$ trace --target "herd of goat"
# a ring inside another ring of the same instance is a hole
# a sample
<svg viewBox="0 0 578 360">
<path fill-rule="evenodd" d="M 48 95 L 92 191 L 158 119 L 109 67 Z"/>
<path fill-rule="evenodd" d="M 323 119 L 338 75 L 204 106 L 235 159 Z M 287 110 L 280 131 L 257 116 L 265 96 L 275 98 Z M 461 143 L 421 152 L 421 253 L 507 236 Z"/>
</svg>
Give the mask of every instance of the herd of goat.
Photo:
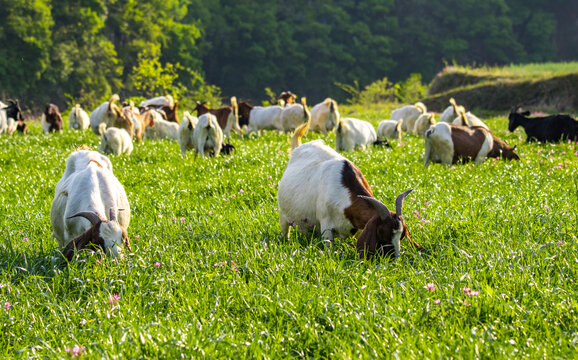
<svg viewBox="0 0 578 360">
<path fill-rule="evenodd" d="M 261 107 L 231 99 L 231 105 L 213 110 L 198 102 L 196 108 L 198 118 L 185 111 L 180 122 L 178 115 L 178 102 L 170 96 L 158 97 L 144 101 L 137 107 L 131 102 L 119 106 L 119 96 L 115 95 L 88 114 L 78 105 L 72 108 L 69 117 L 70 128 L 74 130 L 90 129 L 101 138 L 100 153 L 82 147 L 68 157 L 64 174 L 56 186 L 51 212 L 52 233 L 65 257 L 70 260 L 78 249 L 101 249 L 109 256 L 118 257 L 124 247 L 130 247 L 126 230 L 130 221 L 130 208 L 124 188 L 112 172 L 112 163 L 103 153 L 131 155 L 134 140 L 170 138 L 179 142 L 182 157 L 186 158 L 186 150 L 193 149 L 197 155 L 229 153 L 235 148 L 223 141 L 231 136 L 231 131 L 241 134 L 260 133 L 264 130 L 292 132 L 291 145 L 292 154 L 278 187 L 278 207 L 281 230 L 286 237 L 293 226 L 303 233 L 318 231 L 329 246 L 335 236 L 344 237 L 361 230 L 357 244 L 358 256 L 362 259 L 378 254 L 399 256 L 401 239 L 406 238 L 417 248 L 402 217 L 403 201 L 411 189 L 400 194 L 395 201 L 395 211 L 391 211 L 381 202 L 373 197 L 372 190 L 358 167 L 338 152 L 384 143 L 393 139 L 401 140 L 402 133 L 410 133 L 425 138 L 424 167 L 431 162 L 448 165 L 468 161 L 483 162 L 488 156 L 518 161 L 516 150 L 494 135 L 485 123 L 452 99 L 436 123 L 434 113 L 428 113 L 424 104 L 407 105 L 393 111 L 389 120 L 381 120 L 376 131 L 370 122 L 354 118 L 341 118 L 335 100 L 327 99 L 309 110 L 304 97 L 298 105 L 292 92 L 284 92 L 279 99 L 279 105 Z M 514 112 L 509 115 L 509 130 L 514 131 L 519 125 L 525 129 L 528 141 L 552 142 L 567 139 L 578 142 L 578 122 L 567 115 L 528 118 L 529 113 Z M 0 103 L 0 134 L 27 131 L 18 101 L 9 100 L 8 104 Z M 63 119 L 56 105 L 48 104 L 42 114 L 41 125 L 45 133 L 63 130 Z M 329 147 L 321 139 L 301 144 L 301 139 L 309 129 L 324 134 L 335 131 L 336 149 Z"/>
</svg>

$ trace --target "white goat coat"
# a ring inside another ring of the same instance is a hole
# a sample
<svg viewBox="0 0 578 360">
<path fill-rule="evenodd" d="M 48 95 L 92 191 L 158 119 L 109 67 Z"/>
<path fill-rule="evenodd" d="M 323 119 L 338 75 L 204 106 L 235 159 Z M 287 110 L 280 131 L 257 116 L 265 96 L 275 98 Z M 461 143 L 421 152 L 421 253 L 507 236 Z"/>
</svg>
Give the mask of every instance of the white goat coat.
<svg viewBox="0 0 578 360">
<path fill-rule="evenodd" d="M 310 130 L 311 130 L 323 133 L 324 135 L 329 132 L 333 131 L 338 124 L 340 119 L 340 115 L 338 110 L 337 103 L 333 100 L 328 98 L 321 103 L 315 105 L 311 110 L 311 121 Z M 333 104 L 334 112 L 330 111 L 332 102 Z"/>
<path fill-rule="evenodd" d="M 303 105 L 299 104 L 294 104 L 290 105 L 286 105 L 283 109 L 281 113 L 280 120 L 283 130 L 287 132 L 293 131 L 300 125 L 308 121 L 308 117 L 304 111 Z"/>
<path fill-rule="evenodd" d="M 489 130 L 489 127 L 480 119 L 476 116 L 470 112 L 466 112 L 466 118 L 467 126 L 471 127 L 478 126 L 485 128 Z M 453 124 L 462 125 L 463 125 L 461 120 L 459 116 L 454 119 Z"/>
<path fill-rule="evenodd" d="M 385 139 L 395 139 L 400 141 L 402 133 L 401 126 L 403 123 L 403 118 L 398 121 L 394 120 L 383 120 L 378 124 L 377 133 L 377 137 Z"/>
<path fill-rule="evenodd" d="M 336 133 L 336 151 L 349 151 L 359 147 L 364 148 L 368 145 L 374 143 L 377 139 L 377 134 L 372 124 L 366 121 L 353 118 L 342 118 L 338 126 Z"/>
<path fill-rule="evenodd" d="M 178 129 L 178 140 L 183 160 L 186 156 L 186 149 L 194 149 L 194 130 L 197 125 L 199 121 L 197 117 L 193 116 L 187 111 L 185 111 L 180 125 Z"/>
<path fill-rule="evenodd" d="M 349 190 L 342 184 L 342 170 L 347 159 L 328 146 L 321 140 L 315 140 L 299 146 L 293 152 L 278 187 L 278 204 L 280 225 L 283 233 L 287 234 L 290 224 L 297 225 L 300 232 L 306 233 L 311 231 L 314 227 L 321 233 L 324 239 L 333 240 L 333 230 L 341 237 L 350 236 L 353 226 L 344 214 L 344 210 L 351 205 Z"/>
<path fill-rule="evenodd" d="M 6 117 L 8 116 L 5 109 L 0 109 L 0 134 L 6 134 L 11 135 L 16 131 L 17 127 L 17 123 L 15 119 Z"/>
<path fill-rule="evenodd" d="M 257 132 L 258 134 L 263 130 L 283 130 L 283 126 L 281 124 L 281 114 L 283 109 L 280 105 L 275 105 L 266 107 L 256 106 L 250 111 L 248 125 L 247 130 L 247 134 L 250 134 L 252 132 Z"/>
<path fill-rule="evenodd" d="M 209 113 L 201 115 L 198 119 L 198 122 L 194 129 L 193 136 L 195 155 L 195 157 L 198 152 L 202 157 L 207 149 L 213 152 L 215 156 L 218 156 L 221 150 L 223 143 L 223 132 L 219 125 L 215 116 Z"/>
<path fill-rule="evenodd" d="M 403 119 L 402 127 L 402 131 L 411 132 L 413 128 L 418 117 L 425 112 L 421 107 L 417 107 L 414 105 L 406 105 L 391 112 L 390 120 L 398 120 Z"/>
<path fill-rule="evenodd" d="M 67 218 L 79 212 L 86 211 L 96 212 L 107 220 L 109 216 L 109 208 L 125 209 L 118 212 L 117 218 L 120 225 L 127 229 L 130 222 L 130 206 L 124 189 L 112 172 L 112 166 L 109 159 L 105 156 L 93 151 L 81 150 L 70 155 L 66 162 L 66 170 L 56 186 L 55 195 L 50 212 L 52 229 L 52 235 L 58 242 L 60 249 L 64 249 L 69 242 L 91 227 L 91 223 L 83 217 Z"/>
<path fill-rule="evenodd" d="M 113 114 L 109 116 L 108 111 L 109 101 L 106 101 L 93 110 L 90 115 L 90 125 L 91 129 L 95 134 L 100 135 L 99 129 L 100 124 L 106 123 L 107 127 L 111 125 L 110 123 L 114 118 Z"/>
<path fill-rule="evenodd" d="M 167 138 L 175 140 L 179 139 L 178 138 L 178 131 L 179 125 L 175 122 L 171 122 L 164 120 L 159 112 L 152 110 L 153 124 L 145 128 L 145 138 L 150 139 L 162 139 Z"/>
<path fill-rule="evenodd" d="M 446 165 L 451 165 L 453 161 L 455 151 L 452 136 L 450 124 L 443 122 L 439 122 L 426 131 L 425 138 L 425 145 L 424 166 L 427 166 L 431 162 L 439 162 Z M 473 161 L 477 163 L 483 162 L 492 148 L 494 143 L 491 133 L 487 132 L 485 135 L 485 139 L 477 155 Z"/>
<path fill-rule="evenodd" d="M 126 130 L 114 127 L 111 127 L 101 134 L 101 143 L 99 148 L 99 152 L 107 154 L 111 154 L 118 155 L 123 154 L 130 155 L 133 150 L 133 144 L 131 136 Z"/>
<path fill-rule="evenodd" d="M 441 115 L 439 119 L 439 123 L 440 122 L 452 123 L 456 117 L 457 115 L 454 110 L 454 107 L 452 106 L 448 106 Z"/>
<path fill-rule="evenodd" d="M 71 110 L 69 116 L 69 126 L 71 130 L 83 130 L 87 129 L 90 125 L 90 119 L 87 113 L 81 108 L 79 104 L 76 104 Z"/>
<path fill-rule="evenodd" d="M 142 101 L 139 106 L 142 107 L 157 106 L 161 107 L 162 106 L 168 106 L 172 109 L 174 106 L 174 100 L 172 96 L 171 95 L 168 95 L 164 96 L 160 96 Z"/>
<path fill-rule="evenodd" d="M 415 123 L 412 133 L 417 136 L 423 137 L 425 136 L 425 132 L 434 124 L 435 124 L 435 119 L 432 115 L 431 120 L 430 117 L 431 113 L 427 113 L 419 116 Z"/>
</svg>

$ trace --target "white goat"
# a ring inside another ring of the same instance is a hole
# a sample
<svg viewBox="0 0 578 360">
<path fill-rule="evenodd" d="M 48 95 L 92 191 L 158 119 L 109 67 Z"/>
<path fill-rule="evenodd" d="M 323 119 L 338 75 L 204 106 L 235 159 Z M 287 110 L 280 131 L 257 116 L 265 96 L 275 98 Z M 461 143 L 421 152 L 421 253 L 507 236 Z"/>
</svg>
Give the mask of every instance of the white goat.
<svg viewBox="0 0 578 360">
<path fill-rule="evenodd" d="M 420 115 L 428 112 L 426 107 L 423 103 L 419 102 L 413 105 L 407 105 L 397 109 L 393 111 L 391 115 L 390 120 L 398 120 L 403 119 L 402 127 L 402 131 L 411 132 L 415 124 L 415 122 Z"/>
<path fill-rule="evenodd" d="M 300 146 L 300 139 L 309 126 L 309 122 L 297 128 L 291 142 L 292 154 L 278 187 L 278 203 L 280 227 L 284 235 L 288 237 L 290 227 L 296 227 L 299 232 L 307 234 L 314 231 L 320 234 L 328 245 L 337 236 L 346 238 L 358 230 L 363 230 L 358 239 L 357 250 L 359 258 L 371 257 L 376 254 L 400 256 L 400 241 L 406 236 L 411 242 L 408 229 L 401 216 L 403 200 L 410 190 L 399 195 L 396 200 L 396 213 L 389 211 L 385 205 L 373 197 L 372 190 L 358 167 L 318 139 Z"/>
<path fill-rule="evenodd" d="M 80 104 L 76 104 L 71 110 L 69 116 L 69 126 L 71 130 L 83 130 L 87 129 L 90 125 L 90 119 L 87 113 L 80 106 Z"/>
<path fill-rule="evenodd" d="M 185 111 L 180 125 L 178 131 L 178 140 L 183 160 L 186 156 L 186 150 L 194 148 L 194 130 L 199 120 L 197 117 L 193 116 L 187 111 Z"/>
<path fill-rule="evenodd" d="M 413 130 L 413 134 L 417 136 L 423 137 L 425 136 L 425 132 L 430 128 L 430 126 L 435 124 L 435 120 L 434 115 L 433 113 L 428 113 L 420 115 L 416 121 Z"/>
<path fill-rule="evenodd" d="M 306 98 L 302 96 L 301 100 L 302 104 L 286 105 L 281 113 L 280 119 L 282 127 L 285 132 L 293 131 L 300 125 L 308 121 L 310 117 L 310 113 L 307 107 L 306 102 Z"/>
<path fill-rule="evenodd" d="M 205 151 L 212 152 L 217 157 L 221 151 L 223 144 L 223 132 L 217 121 L 217 119 L 215 115 L 209 113 L 205 113 L 199 117 L 197 125 L 194 127 L 193 136 L 193 143 L 195 151 L 195 157 L 199 154 L 204 157 Z"/>
<path fill-rule="evenodd" d="M 377 137 L 385 139 L 395 139 L 401 142 L 402 131 L 401 129 L 404 119 L 397 120 L 399 121 L 393 120 L 383 120 L 378 124 L 377 133 Z"/>
<path fill-rule="evenodd" d="M 120 108 L 114 103 L 120 100 L 118 94 L 114 94 L 109 101 L 103 103 L 91 112 L 90 117 L 90 125 L 92 130 L 95 134 L 100 135 L 99 131 L 103 129 L 99 124 L 105 123 L 109 127 L 115 119 L 120 113 Z"/>
<path fill-rule="evenodd" d="M 109 128 L 101 131 L 101 143 L 99 148 L 99 152 L 106 154 L 111 154 L 118 155 L 123 154 L 130 155 L 133 150 L 133 143 L 130 135 L 126 129 L 122 129 L 114 127 Z M 105 126 L 105 124 L 101 124 L 101 126 Z"/>
<path fill-rule="evenodd" d="M 457 106 L 458 115 L 453 122 L 453 124 L 474 127 L 478 126 L 486 129 L 490 129 L 483 121 L 470 112 L 465 113 L 465 108 L 462 106 Z"/>
<path fill-rule="evenodd" d="M 454 119 L 458 116 L 457 108 L 458 106 L 454 98 L 450 98 L 449 103 L 450 101 L 450 106 L 447 107 L 441 115 L 439 121 L 440 122 L 452 123 Z"/>
<path fill-rule="evenodd" d="M 281 114 L 283 110 L 282 106 L 277 105 L 265 107 L 259 106 L 252 106 L 245 102 L 242 102 L 238 104 L 239 117 L 247 121 L 247 128 L 246 132 L 248 136 L 252 131 L 260 135 L 262 130 L 277 130 L 282 131 L 283 129 L 281 122 Z"/>
<path fill-rule="evenodd" d="M 316 105 L 311 109 L 311 130 L 314 131 L 323 133 L 324 135 L 334 130 L 338 123 L 340 119 L 340 115 L 338 109 L 337 101 L 327 98 L 323 102 Z"/>
<path fill-rule="evenodd" d="M 142 101 L 139 106 L 140 108 L 152 106 L 155 107 L 169 106 L 167 107 L 173 108 L 175 103 L 174 99 L 171 95 L 168 95 L 164 96 L 160 96 Z"/>
<path fill-rule="evenodd" d="M 178 134 L 179 124 L 175 122 L 170 122 L 163 119 L 161 114 L 157 111 L 151 108 L 151 116 L 149 124 L 145 129 L 145 138 L 150 139 L 162 139 L 167 138 L 175 140 L 179 139 L 178 138 Z"/>
<path fill-rule="evenodd" d="M 373 144 L 382 144 L 378 140 L 376 132 L 372 124 L 366 121 L 353 118 L 341 118 L 336 131 L 336 151 L 349 151 L 359 147 L 364 148 L 368 145 Z"/>
<path fill-rule="evenodd" d="M 112 172 L 112 166 L 109 159 L 105 156 L 93 151 L 80 150 L 73 153 L 68 157 L 64 174 L 56 185 L 55 194 L 51 209 L 52 236 L 57 240 L 60 248 L 68 259 L 71 259 L 75 249 L 102 247 L 107 255 L 117 258 L 123 244 L 130 248 L 126 231 L 130 222 L 130 209 L 127 197 L 123 187 Z"/>
</svg>

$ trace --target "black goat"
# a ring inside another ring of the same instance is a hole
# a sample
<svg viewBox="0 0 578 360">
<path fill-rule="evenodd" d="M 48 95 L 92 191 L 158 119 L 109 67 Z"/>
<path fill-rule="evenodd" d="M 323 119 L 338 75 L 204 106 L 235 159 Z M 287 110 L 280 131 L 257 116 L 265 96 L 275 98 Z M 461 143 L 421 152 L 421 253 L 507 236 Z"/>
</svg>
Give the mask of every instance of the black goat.
<svg viewBox="0 0 578 360">
<path fill-rule="evenodd" d="M 528 118 L 531 112 L 527 111 L 522 113 L 515 112 L 509 113 L 509 123 L 508 130 L 512 132 L 519 126 L 523 127 L 526 133 L 527 137 L 526 141 L 555 142 L 562 140 L 570 139 L 574 141 L 578 141 L 578 122 L 568 115 L 552 115 L 544 117 L 538 117 Z"/>
</svg>

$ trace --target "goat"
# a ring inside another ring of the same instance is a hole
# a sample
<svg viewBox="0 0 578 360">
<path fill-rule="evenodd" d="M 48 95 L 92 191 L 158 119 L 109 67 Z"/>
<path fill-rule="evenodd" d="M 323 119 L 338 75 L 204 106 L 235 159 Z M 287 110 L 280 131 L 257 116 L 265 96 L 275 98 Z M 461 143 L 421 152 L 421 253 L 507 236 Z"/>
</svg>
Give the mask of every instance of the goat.
<svg viewBox="0 0 578 360">
<path fill-rule="evenodd" d="M 465 108 L 462 106 L 457 106 L 456 111 L 457 111 L 458 117 L 454 119 L 453 124 L 472 127 L 481 127 L 485 128 L 489 130 L 489 127 L 481 120 L 470 112 L 465 113 Z"/>
<path fill-rule="evenodd" d="M 71 110 L 69 116 L 69 126 L 71 130 L 83 130 L 87 129 L 90 125 L 90 119 L 87 113 L 80 106 L 80 104 L 76 104 Z"/>
<path fill-rule="evenodd" d="M 142 101 L 139 105 L 140 108 L 145 108 L 152 107 L 157 108 L 166 106 L 172 108 L 175 106 L 175 102 L 172 96 L 170 95 L 166 95 L 164 96 L 160 96 Z"/>
<path fill-rule="evenodd" d="M 339 122 L 340 118 L 337 102 L 333 99 L 327 98 L 323 102 L 316 105 L 311 109 L 311 130 L 313 131 L 320 132 L 325 135 L 329 132 L 333 131 Z"/>
<path fill-rule="evenodd" d="M 428 112 L 426 107 L 423 103 L 419 102 L 413 105 L 407 105 L 397 109 L 393 111 L 390 117 L 390 120 L 398 120 L 403 119 L 402 127 L 402 131 L 411 132 L 413 129 L 415 122 L 420 115 Z"/>
<path fill-rule="evenodd" d="M 194 130 L 198 122 L 198 118 L 193 116 L 187 111 L 184 111 L 183 119 L 178 129 L 178 137 L 177 139 L 179 143 L 182 157 L 184 159 L 186 156 L 186 150 L 194 148 L 194 140 L 193 133 L 194 135 Z"/>
<path fill-rule="evenodd" d="M 142 141 L 144 137 L 144 133 L 146 125 L 144 119 L 144 115 L 142 115 L 137 107 L 135 107 L 132 101 L 128 103 L 123 104 L 123 109 L 122 107 L 121 112 L 124 118 L 132 122 L 132 130 L 130 130 L 130 134 L 139 141 Z M 128 123 L 121 122 L 123 125 L 117 127 L 128 129 L 127 130 L 131 129 Z"/>
<path fill-rule="evenodd" d="M 288 106 L 295 104 L 296 99 L 296 95 L 294 94 L 290 91 L 285 91 L 280 94 L 280 96 L 276 99 L 278 103 L 281 107 Z"/>
<path fill-rule="evenodd" d="M 48 103 L 50 104 L 46 104 L 44 112 L 42 113 L 41 122 L 41 126 L 44 132 L 45 133 L 54 132 L 58 132 L 62 131 L 63 124 L 63 120 L 57 105 Z"/>
<path fill-rule="evenodd" d="M 456 163 L 461 160 L 464 163 L 471 160 L 477 163 L 481 163 L 488 157 L 499 157 L 510 160 L 519 160 L 519 156 L 515 152 L 515 147 L 510 147 L 502 140 L 496 137 L 488 130 L 482 127 L 470 127 L 440 122 L 434 125 L 427 130 L 425 134 L 425 144 L 424 167 L 428 166 L 429 162 L 441 163 L 446 165 L 450 165 Z"/>
<path fill-rule="evenodd" d="M 527 136 L 526 142 L 536 141 L 543 142 L 555 142 L 568 139 L 574 141 L 578 141 L 578 121 L 567 115 L 553 115 L 542 117 L 537 117 L 529 118 L 530 112 L 528 111 L 521 113 L 514 111 L 509 114 L 509 121 L 508 130 L 513 133 L 519 125 L 523 127 Z"/>
<path fill-rule="evenodd" d="M 457 107 L 458 107 L 454 98 L 450 98 L 449 103 L 451 104 L 444 111 L 441 115 L 439 121 L 440 122 L 452 123 L 454 120 L 458 115 Z"/>
<path fill-rule="evenodd" d="M 94 109 L 90 115 L 90 125 L 91 129 L 95 134 L 100 135 L 99 131 L 104 128 L 99 125 L 105 123 L 107 127 L 111 126 L 115 118 L 119 117 L 121 113 L 120 109 L 116 103 L 119 99 L 119 95 L 114 94 L 109 101 L 103 103 Z"/>
<path fill-rule="evenodd" d="M 409 231 L 402 218 L 403 199 L 413 190 L 405 191 L 396 198 L 396 213 L 389 211 L 385 205 L 373 197 L 372 190 L 358 167 L 328 146 L 320 139 L 301 145 L 301 138 L 309 128 L 310 120 L 296 129 L 291 141 L 292 154 L 278 187 L 278 203 L 280 227 L 284 236 L 288 238 L 290 227 L 295 226 L 299 232 L 307 234 L 313 231 L 320 233 L 326 244 L 330 245 L 335 236 L 347 237 L 362 229 L 357 242 L 357 254 L 360 259 L 378 254 L 400 256 L 400 241 L 406 236 L 411 243 Z"/>
<path fill-rule="evenodd" d="M 195 150 L 195 159 L 198 153 L 199 155 L 204 156 L 206 150 L 214 154 L 214 156 L 218 156 L 223 146 L 223 132 L 217 121 L 217 119 L 215 115 L 209 113 L 205 113 L 199 117 L 198 122 L 193 131 L 193 146 Z"/>
<path fill-rule="evenodd" d="M 127 130 L 123 128 L 111 127 L 101 131 L 101 143 L 99 148 L 99 152 L 106 154 L 111 154 L 118 155 L 123 154 L 130 155 L 133 150 L 133 145 L 132 141 L 131 136 Z M 101 126 L 105 126 L 105 124 L 101 124 Z"/>
<path fill-rule="evenodd" d="M 281 113 L 280 117 L 280 121 L 282 128 L 285 132 L 293 131 L 300 125 L 306 122 L 310 119 L 310 113 L 307 107 L 305 97 L 301 97 L 301 104 L 286 105 Z"/>
<path fill-rule="evenodd" d="M 169 138 L 174 140 L 178 140 L 178 134 L 179 124 L 165 120 L 162 116 L 158 111 L 154 109 L 150 109 L 145 115 L 145 123 L 148 125 L 145 129 L 145 137 L 148 139 L 160 139 Z"/>
<path fill-rule="evenodd" d="M 202 114 L 210 113 L 215 115 L 216 119 L 224 134 L 228 138 L 230 138 L 230 131 L 232 130 L 236 132 L 240 135 L 242 135 L 241 129 L 239 125 L 238 112 L 238 108 L 237 104 L 236 97 L 232 97 L 231 102 L 232 106 L 222 107 L 218 109 L 210 109 L 203 103 L 197 102 L 197 105 L 193 111 L 197 111 L 197 116 L 200 118 Z"/>
<path fill-rule="evenodd" d="M 358 147 L 365 148 L 368 144 L 379 145 L 383 145 L 390 146 L 387 142 L 382 141 L 377 138 L 377 134 L 372 124 L 366 121 L 353 118 L 341 118 L 337 127 L 335 141 L 337 151 L 349 151 Z"/>
<path fill-rule="evenodd" d="M 282 106 L 277 105 L 265 107 L 257 106 L 253 106 L 245 102 L 240 102 L 238 107 L 239 109 L 239 123 L 244 124 L 246 120 L 247 128 L 246 133 L 249 134 L 255 131 L 259 136 L 262 130 L 283 130 L 281 123 L 281 114 L 283 110 Z"/>
<path fill-rule="evenodd" d="M 425 133 L 430 127 L 430 126 L 435 124 L 435 120 L 434 115 L 433 113 L 427 113 L 420 115 L 416 121 L 413 130 L 413 134 L 417 136 L 424 137 Z"/>
<path fill-rule="evenodd" d="M 56 186 L 50 214 L 52 230 L 52 236 L 58 241 L 59 247 L 70 261 L 74 253 L 74 249 L 90 248 L 89 244 L 102 247 L 106 254 L 116 259 L 123 244 L 131 251 L 126 230 L 130 222 L 130 207 L 123 187 L 112 172 L 112 165 L 107 157 L 96 152 L 87 150 L 80 150 L 71 154 L 66 161 L 66 167 L 63 175 Z M 108 213 L 108 219 L 103 217 Z"/>
<path fill-rule="evenodd" d="M 21 127 L 23 127 L 22 133 L 26 129 L 26 125 L 22 117 L 22 112 L 18 100 L 7 100 L 9 104 L 2 104 L 4 105 L 0 110 L 0 134 L 4 133 L 10 135 L 12 135 L 15 131 Z"/>
<path fill-rule="evenodd" d="M 403 119 L 397 120 L 399 121 L 393 120 L 383 120 L 378 124 L 377 133 L 377 137 L 385 139 L 396 139 L 399 141 L 401 141 L 402 130 L 401 129 L 403 123 Z"/>
</svg>

